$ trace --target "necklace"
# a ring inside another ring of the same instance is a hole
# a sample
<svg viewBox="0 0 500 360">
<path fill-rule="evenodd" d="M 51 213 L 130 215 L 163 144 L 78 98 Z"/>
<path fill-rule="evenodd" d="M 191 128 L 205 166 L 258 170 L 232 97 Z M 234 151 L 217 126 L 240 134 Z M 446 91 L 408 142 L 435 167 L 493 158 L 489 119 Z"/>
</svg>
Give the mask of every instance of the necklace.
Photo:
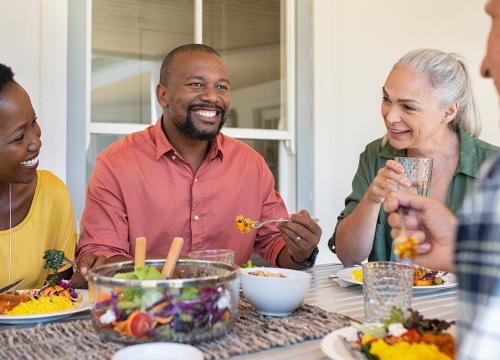
<svg viewBox="0 0 500 360">
<path fill-rule="evenodd" d="M 9 183 L 9 257 L 8 280 L 8 284 L 12 283 L 11 282 L 12 262 L 12 198 L 11 187 L 11 183 Z"/>
</svg>

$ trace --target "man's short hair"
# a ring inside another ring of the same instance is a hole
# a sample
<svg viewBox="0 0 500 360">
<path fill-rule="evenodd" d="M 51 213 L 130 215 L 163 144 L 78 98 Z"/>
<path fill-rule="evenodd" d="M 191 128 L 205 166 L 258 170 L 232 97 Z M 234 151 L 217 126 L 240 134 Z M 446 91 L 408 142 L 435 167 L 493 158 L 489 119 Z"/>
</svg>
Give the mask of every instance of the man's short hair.
<svg viewBox="0 0 500 360">
<path fill-rule="evenodd" d="M 162 63 L 160 74 L 160 83 L 166 86 L 169 77 L 171 73 L 171 66 L 173 61 L 178 54 L 193 51 L 199 51 L 213 54 L 221 57 L 219 53 L 213 48 L 207 45 L 201 44 L 187 44 L 178 47 L 170 51 L 165 57 Z"/>
<path fill-rule="evenodd" d="M 10 82 L 14 82 L 14 74 L 11 68 L 6 65 L 0 63 L 0 93 L 1 93 L 5 85 Z"/>
</svg>

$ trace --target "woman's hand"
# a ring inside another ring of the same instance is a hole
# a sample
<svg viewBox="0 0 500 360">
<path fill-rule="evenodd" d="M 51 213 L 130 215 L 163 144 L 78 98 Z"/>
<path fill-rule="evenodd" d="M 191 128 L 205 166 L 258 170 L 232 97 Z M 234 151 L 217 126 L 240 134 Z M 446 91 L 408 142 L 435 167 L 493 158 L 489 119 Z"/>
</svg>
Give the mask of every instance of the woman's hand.
<svg viewBox="0 0 500 360">
<path fill-rule="evenodd" d="M 373 203 L 380 204 L 388 198 L 391 193 L 397 191 L 399 185 L 410 187 L 412 182 L 404 175 L 404 169 L 401 164 L 393 160 L 388 160 L 385 167 L 378 170 L 377 175 L 370 185 L 366 194 L 368 200 Z"/>
</svg>

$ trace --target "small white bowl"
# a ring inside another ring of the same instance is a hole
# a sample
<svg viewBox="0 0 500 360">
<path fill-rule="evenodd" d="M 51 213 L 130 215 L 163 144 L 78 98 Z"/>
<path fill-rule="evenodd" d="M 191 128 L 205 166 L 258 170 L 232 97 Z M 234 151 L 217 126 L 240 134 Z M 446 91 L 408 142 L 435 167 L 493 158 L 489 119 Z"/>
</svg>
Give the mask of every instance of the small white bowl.
<svg viewBox="0 0 500 360">
<path fill-rule="evenodd" d="M 186 359 L 195 360 L 203 360 L 203 353 L 195 347 L 188 345 L 175 343 L 161 342 L 149 343 L 130 346 L 124 348 L 120 350 L 113 355 L 112 360 L 133 360 L 137 359 L 146 360 L 182 360 Z"/>
<path fill-rule="evenodd" d="M 264 267 L 262 268 L 247 268 L 241 269 L 241 283 L 243 294 L 256 309 L 261 314 L 271 316 L 287 316 L 294 310 L 301 305 L 309 289 L 311 280 L 311 275 L 305 272 L 296 270 L 277 268 Z M 286 278 L 270 277 L 259 276 L 248 274 L 259 270 L 266 272 L 279 273 L 286 275 Z"/>
</svg>

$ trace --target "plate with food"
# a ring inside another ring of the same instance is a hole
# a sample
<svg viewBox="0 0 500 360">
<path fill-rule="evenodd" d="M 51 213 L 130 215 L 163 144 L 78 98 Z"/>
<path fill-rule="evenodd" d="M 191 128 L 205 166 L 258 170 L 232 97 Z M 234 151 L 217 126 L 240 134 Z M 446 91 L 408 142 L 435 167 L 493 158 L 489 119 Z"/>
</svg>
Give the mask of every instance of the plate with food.
<svg viewBox="0 0 500 360">
<path fill-rule="evenodd" d="M 390 319 L 379 323 L 354 323 L 350 326 L 336 330 L 325 336 L 321 342 L 321 349 L 326 356 L 334 360 L 377 359 L 381 360 L 402 358 L 404 354 L 411 353 L 422 359 L 427 358 L 441 359 L 443 360 L 452 359 L 455 351 L 454 326 L 452 322 L 436 319 L 426 319 L 414 309 L 404 312 L 394 307 Z"/>
<path fill-rule="evenodd" d="M 413 291 L 424 291 L 444 289 L 452 288 L 457 286 L 457 280 L 455 274 L 427 269 L 423 267 L 415 266 L 414 273 L 414 282 Z M 355 267 L 347 268 L 340 270 L 337 274 L 338 278 L 346 282 L 359 285 L 363 285 L 363 280 L 362 267 Z"/>
<path fill-rule="evenodd" d="M 18 290 L 10 291 L 0 295 L 0 323 L 5 324 L 17 324 L 47 322 L 59 319 L 80 312 L 90 309 L 90 305 L 87 290 L 74 290 L 69 281 L 63 280 L 56 284 L 47 286 L 41 289 Z"/>
</svg>

